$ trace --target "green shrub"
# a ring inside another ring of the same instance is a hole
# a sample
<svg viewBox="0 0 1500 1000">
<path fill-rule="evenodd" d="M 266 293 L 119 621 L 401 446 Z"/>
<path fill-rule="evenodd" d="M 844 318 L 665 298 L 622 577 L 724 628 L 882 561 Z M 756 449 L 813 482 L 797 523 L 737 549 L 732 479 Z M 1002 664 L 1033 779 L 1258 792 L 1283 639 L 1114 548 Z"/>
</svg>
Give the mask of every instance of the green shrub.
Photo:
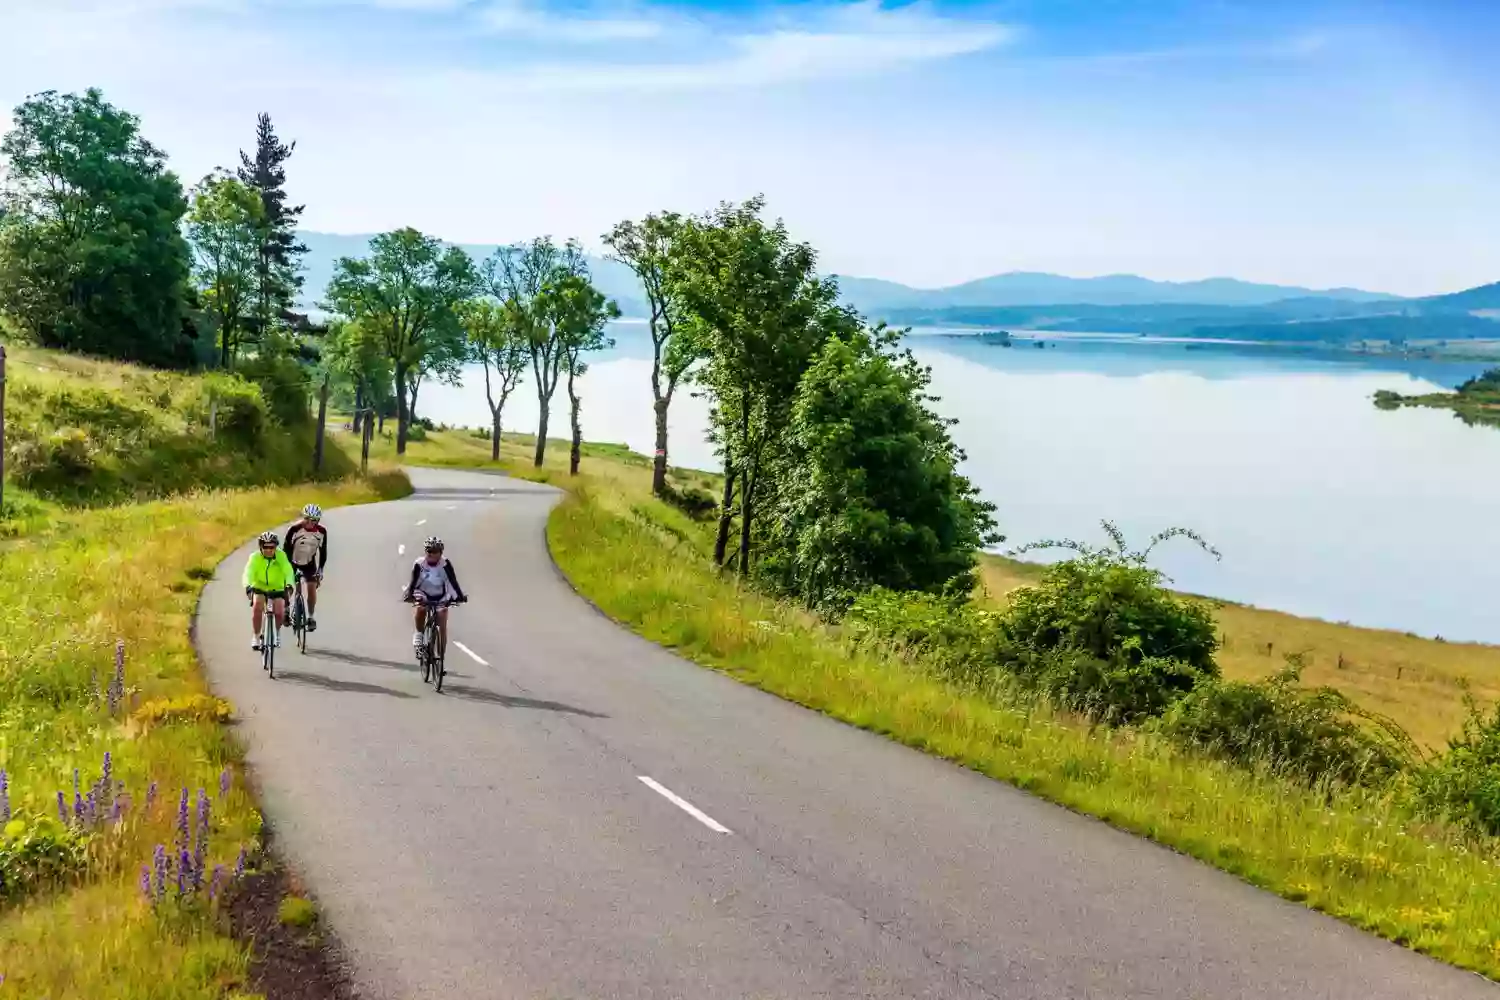
<svg viewBox="0 0 1500 1000">
<path fill-rule="evenodd" d="M 1187 536 L 1217 556 L 1200 538 L 1181 528 L 1158 534 L 1144 551 L 1129 552 L 1118 529 L 1104 521 L 1112 546 L 1098 549 L 1068 541 L 1038 543 L 1020 549 L 1068 548 L 1076 557 L 1049 567 L 1038 585 L 1013 591 L 1006 621 L 1007 634 L 1019 644 L 1035 650 L 1073 649 L 1105 661 L 1123 658 L 1133 663 L 1152 658 L 1179 660 L 1210 676 L 1219 673 L 1213 658 L 1219 644 L 1212 610 L 1204 603 L 1179 597 L 1165 588 L 1166 576 L 1146 563 L 1151 551 L 1160 541 Z"/>
<path fill-rule="evenodd" d="M 195 422 L 207 429 L 212 418 L 215 436 L 248 448 L 259 447 L 264 440 L 271 421 L 270 411 L 259 388 L 237 376 L 215 373 L 204 377 L 199 396 L 193 405 L 192 414 Z"/>
<path fill-rule="evenodd" d="M 967 687 L 981 687 L 993 681 L 999 670 L 1012 664 L 1015 658 L 999 627 L 1000 613 L 982 609 L 966 599 L 915 592 L 899 592 L 876 587 L 856 598 L 843 619 L 844 630 L 858 641 L 893 645 L 917 654 L 944 678 Z"/>
<path fill-rule="evenodd" d="M 1393 721 L 1361 709 L 1334 688 L 1305 689 L 1300 686 L 1301 658 L 1288 655 L 1288 668 L 1269 680 L 1257 682 L 1218 682 L 1203 685 L 1174 706 L 1163 720 L 1162 731 L 1176 744 L 1248 766 L 1263 765 L 1312 786 L 1327 779 L 1348 785 L 1384 785 L 1409 767 L 1416 753 L 1411 740 Z"/>
<path fill-rule="evenodd" d="M 679 487 L 668 483 L 662 499 L 667 503 L 680 510 L 695 520 L 703 520 L 715 514 L 720 502 L 711 494 L 700 487 L 694 486 Z"/>
<path fill-rule="evenodd" d="M 309 427 L 314 421 L 309 407 L 310 391 L 310 377 L 308 370 L 290 358 L 280 354 L 263 354 L 241 360 L 238 364 L 238 375 L 258 386 L 271 415 L 286 428 Z"/>
<path fill-rule="evenodd" d="M 428 430 L 419 422 L 414 422 L 408 425 L 407 432 L 407 441 L 424 441 L 428 439 Z"/>
<path fill-rule="evenodd" d="M 0 833 L 0 901 L 14 903 L 34 893 L 74 878 L 81 872 L 86 862 L 83 837 L 53 819 L 44 817 L 31 820 L 16 818 L 7 823 Z"/>
<path fill-rule="evenodd" d="M 1466 699 L 1468 714 L 1459 735 L 1453 738 L 1444 752 L 1417 770 L 1414 777 L 1417 803 L 1428 813 L 1456 821 L 1489 835 L 1500 835 L 1500 703 L 1486 713 L 1470 695 Z"/>
<path fill-rule="evenodd" d="M 1132 724 L 1161 714 L 1211 676 L 1188 662 L 1164 657 L 1135 657 L 1120 655 L 1105 660 L 1078 649 L 1064 648 L 1023 653 L 1014 668 L 1025 685 L 1045 695 L 1054 705 L 1108 725 Z"/>
</svg>

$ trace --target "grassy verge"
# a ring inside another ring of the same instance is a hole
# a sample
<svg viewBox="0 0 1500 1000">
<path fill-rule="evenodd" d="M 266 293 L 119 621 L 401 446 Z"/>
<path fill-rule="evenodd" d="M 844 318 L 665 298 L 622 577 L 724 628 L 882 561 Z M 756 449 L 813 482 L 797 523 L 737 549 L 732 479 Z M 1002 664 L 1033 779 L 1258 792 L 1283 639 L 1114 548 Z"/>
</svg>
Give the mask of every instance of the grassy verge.
<svg viewBox="0 0 1500 1000">
<path fill-rule="evenodd" d="M 261 819 L 239 776 L 240 751 L 210 701 L 191 699 L 208 694 L 188 635 L 197 594 L 219 560 L 259 529 L 288 521 L 303 503 L 348 504 L 399 496 L 410 488 L 401 474 L 383 474 L 369 480 L 302 487 L 204 493 L 141 505 L 60 513 L 47 526 L 0 544 L 5 573 L 0 582 L 0 766 L 8 772 L 10 805 L 19 817 L 56 816 L 56 792 L 71 792 L 76 767 L 85 787 L 97 777 L 106 751 L 131 801 L 124 820 L 93 837 L 83 884 L 0 907 L 0 995 L 63 998 L 218 998 L 245 986 L 249 955 L 218 920 L 147 906 L 137 885 L 139 871 L 157 843 L 171 845 L 179 789 L 207 789 L 213 801 L 209 864 L 233 865 L 242 846 L 255 852 Z M 121 710 L 111 713 L 101 692 L 111 675 L 116 639 L 125 643 L 125 690 Z M 161 790 L 148 809 L 147 789 L 153 781 Z M 229 771 L 228 794 L 218 795 L 224 769 Z"/>
<path fill-rule="evenodd" d="M 23 507 L 40 499 L 60 506 L 100 506 L 158 498 L 210 485 L 225 488 L 298 483 L 313 477 L 311 461 L 314 424 L 309 410 L 297 403 L 297 387 L 280 408 L 262 387 L 224 373 L 189 375 L 23 347 L 9 347 L 6 397 L 7 509 L 12 488 L 28 491 Z M 329 480 L 340 480 L 354 469 L 343 455 L 332 454 L 323 472 Z M 16 517 L 0 511 L 0 522 Z"/>
</svg>

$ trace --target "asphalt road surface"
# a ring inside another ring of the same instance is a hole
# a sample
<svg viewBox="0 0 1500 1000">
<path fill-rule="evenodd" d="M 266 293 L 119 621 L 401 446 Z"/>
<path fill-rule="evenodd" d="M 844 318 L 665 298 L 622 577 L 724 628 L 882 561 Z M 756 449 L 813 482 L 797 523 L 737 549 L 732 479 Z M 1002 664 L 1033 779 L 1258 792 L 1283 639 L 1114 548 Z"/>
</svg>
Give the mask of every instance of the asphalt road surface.
<svg viewBox="0 0 1500 1000">
<path fill-rule="evenodd" d="M 248 546 L 228 559 L 204 593 L 197 632 L 214 689 L 237 706 L 252 765 L 283 850 L 307 882 L 352 962 L 362 996 L 407 1000 L 498 998 L 814 998 L 1288 1000 L 1498 1000 L 1500 989 L 1252 888 L 1200 864 L 977 775 L 820 716 L 683 661 L 613 625 L 572 593 L 547 556 L 543 524 L 559 494 L 545 487 L 483 474 L 414 469 L 412 498 L 327 512 L 333 555 L 306 656 L 285 635 L 274 682 L 260 668 L 239 581 Z M 398 595 L 425 536 L 441 534 L 472 602 L 453 611 L 446 691 L 437 696 L 420 681 L 411 650 L 411 614 Z"/>
</svg>

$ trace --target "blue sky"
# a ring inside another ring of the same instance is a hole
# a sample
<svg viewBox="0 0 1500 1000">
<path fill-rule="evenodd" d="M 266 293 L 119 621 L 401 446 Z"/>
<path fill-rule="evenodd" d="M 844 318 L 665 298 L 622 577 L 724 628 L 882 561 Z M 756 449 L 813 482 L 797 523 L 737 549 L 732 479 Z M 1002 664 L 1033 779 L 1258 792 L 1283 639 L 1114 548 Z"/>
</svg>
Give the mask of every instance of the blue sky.
<svg viewBox="0 0 1500 1000">
<path fill-rule="evenodd" d="M 458 242 L 501 242 L 547 232 L 592 244 L 615 220 L 665 207 L 692 211 L 762 191 L 798 235 L 819 247 L 826 270 L 937 286 L 1010 269 L 1081 275 L 1130 272 L 1173 281 L 1220 275 L 1322 287 L 1350 285 L 1421 295 L 1500 279 L 1500 71 L 1489 65 L 1500 30 L 1500 5 L 1447 2 L 1012 0 L 943 3 L 573 0 L 0 0 L 6 58 L 0 62 L 0 107 L 9 109 L 34 90 L 97 87 L 134 113 L 189 184 L 248 144 L 256 112 L 269 110 L 284 136 L 299 141 L 290 180 L 310 228 L 356 233 L 410 224 Z"/>
</svg>

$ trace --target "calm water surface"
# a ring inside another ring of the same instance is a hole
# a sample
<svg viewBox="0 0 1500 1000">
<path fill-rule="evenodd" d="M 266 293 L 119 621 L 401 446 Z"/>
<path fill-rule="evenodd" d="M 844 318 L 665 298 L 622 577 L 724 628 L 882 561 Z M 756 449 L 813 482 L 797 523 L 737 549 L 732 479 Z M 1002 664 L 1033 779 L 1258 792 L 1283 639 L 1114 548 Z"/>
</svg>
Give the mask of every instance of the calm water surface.
<svg viewBox="0 0 1500 1000">
<path fill-rule="evenodd" d="M 994 504 L 1009 546 L 1047 537 L 1103 542 L 1099 519 L 1110 518 L 1137 544 L 1161 529 L 1182 525 L 1203 533 L 1224 555 L 1218 564 L 1189 544 L 1170 543 L 1155 560 L 1183 589 L 1318 617 L 1459 639 L 1500 640 L 1500 430 L 1467 427 L 1444 410 L 1378 411 L 1369 399 L 1378 388 L 1409 392 L 1454 386 L 1484 366 L 1371 358 L 1361 362 L 1261 348 L 1083 338 L 1006 348 L 936 331 L 919 331 L 909 340 L 922 361 L 931 366 L 942 413 L 960 419 L 954 435 L 968 454 L 967 472 Z M 584 436 L 649 452 L 653 445 L 649 381 L 649 342 L 641 325 L 618 324 L 616 349 L 599 357 L 583 381 Z M 707 404 L 682 393 L 671 411 L 672 459 L 676 465 L 714 469 L 715 457 L 703 440 Z M 438 422 L 486 425 L 483 379 L 477 370 L 461 386 L 424 389 L 421 411 Z M 526 383 L 507 406 L 506 429 L 534 431 L 537 406 L 533 388 Z M 554 435 L 566 434 L 566 395 L 560 385 L 550 424 Z"/>
</svg>

